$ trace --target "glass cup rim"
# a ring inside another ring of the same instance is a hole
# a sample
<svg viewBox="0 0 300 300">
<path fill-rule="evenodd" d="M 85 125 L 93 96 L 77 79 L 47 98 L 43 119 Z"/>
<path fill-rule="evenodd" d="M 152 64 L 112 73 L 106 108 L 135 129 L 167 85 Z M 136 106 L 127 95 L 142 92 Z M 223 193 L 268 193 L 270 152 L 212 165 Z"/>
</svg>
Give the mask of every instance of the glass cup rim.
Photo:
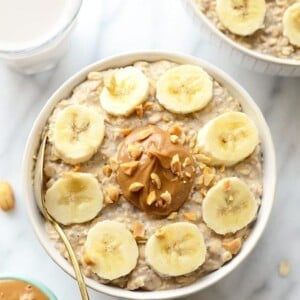
<svg viewBox="0 0 300 300">
<path fill-rule="evenodd" d="M 76 19 L 79 13 L 83 0 L 77 0 L 78 2 L 77 6 L 74 13 L 71 18 L 67 21 L 65 25 L 52 35 L 46 40 L 36 45 L 29 47 L 21 49 L 15 50 L 1 50 L 0 48 L 0 55 L 15 55 L 30 54 L 37 51 L 38 50 L 43 48 L 64 34 L 72 25 Z"/>
</svg>

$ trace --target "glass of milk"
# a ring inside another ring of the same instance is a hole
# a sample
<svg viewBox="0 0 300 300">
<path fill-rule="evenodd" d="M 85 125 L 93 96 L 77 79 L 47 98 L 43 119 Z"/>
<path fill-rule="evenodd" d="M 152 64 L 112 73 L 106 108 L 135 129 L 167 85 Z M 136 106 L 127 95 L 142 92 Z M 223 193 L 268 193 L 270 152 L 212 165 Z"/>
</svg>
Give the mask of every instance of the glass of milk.
<svg viewBox="0 0 300 300">
<path fill-rule="evenodd" d="M 79 11 L 81 6 L 82 0 L 0 0 L 0 59 L 4 60 L 6 64 L 23 73 L 27 74 L 31 74 L 48 70 L 54 67 L 68 48 L 70 38 L 70 34 L 74 26 Z"/>
</svg>

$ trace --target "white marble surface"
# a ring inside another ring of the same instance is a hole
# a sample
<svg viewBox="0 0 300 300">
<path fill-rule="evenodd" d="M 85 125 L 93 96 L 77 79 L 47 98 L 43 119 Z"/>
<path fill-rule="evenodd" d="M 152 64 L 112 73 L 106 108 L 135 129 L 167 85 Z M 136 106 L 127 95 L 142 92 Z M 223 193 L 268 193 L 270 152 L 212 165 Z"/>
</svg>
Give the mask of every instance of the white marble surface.
<svg viewBox="0 0 300 300">
<path fill-rule="evenodd" d="M 300 299 L 300 240 L 300 191 L 300 142 L 299 138 L 300 116 L 300 79 L 277 78 L 260 75 L 241 69 L 227 60 L 211 46 L 207 45 L 183 9 L 179 0 L 85 0 L 73 37 L 71 49 L 55 70 L 33 76 L 23 76 L 0 64 L 0 177 L 11 182 L 15 190 L 16 198 L 16 209 L 7 215 L 0 211 L 0 273 L 6 272 L 25 273 L 44 281 L 57 295 L 60 300 L 73 300 L 80 298 L 76 283 L 50 260 L 36 239 L 26 214 L 21 191 L 21 161 L 27 136 L 39 111 L 52 93 L 73 73 L 88 64 L 103 57 L 121 52 L 142 49 L 154 49 L 177 50 L 204 58 L 222 68 L 242 84 L 254 98 L 262 110 L 272 130 L 278 158 L 278 184 L 275 204 L 269 224 L 262 238 L 254 251 L 241 266 L 230 275 L 215 285 L 187 299 L 274 300 L 280 299 L 291 300 Z M 285 278 L 281 278 L 278 273 L 278 263 L 283 259 L 288 259 L 291 264 L 291 273 Z M 106 296 L 90 291 L 91 299 L 113 299 Z"/>
</svg>

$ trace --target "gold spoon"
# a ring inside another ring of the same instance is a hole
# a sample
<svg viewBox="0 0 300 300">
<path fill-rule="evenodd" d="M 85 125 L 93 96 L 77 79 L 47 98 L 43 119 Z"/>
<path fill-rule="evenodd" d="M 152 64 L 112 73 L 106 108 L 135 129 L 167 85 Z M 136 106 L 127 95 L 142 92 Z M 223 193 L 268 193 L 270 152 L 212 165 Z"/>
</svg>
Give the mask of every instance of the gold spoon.
<svg viewBox="0 0 300 300">
<path fill-rule="evenodd" d="M 44 216 L 52 225 L 60 237 L 64 244 L 66 248 L 74 270 L 75 274 L 79 287 L 82 299 L 85 300 L 89 300 L 89 298 L 86 285 L 83 278 L 77 259 L 70 243 L 66 235 L 61 227 L 52 217 L 48 212 L 45 206 L 45 201 L 43 189 L 43 183 L 44 157 L 47 140 L 47 135 L 45 135 L 40 146 L 37 158 L 35 167 L 34 184 L 34 191 L 36 200 L 39 207 Z"/>
</svg>

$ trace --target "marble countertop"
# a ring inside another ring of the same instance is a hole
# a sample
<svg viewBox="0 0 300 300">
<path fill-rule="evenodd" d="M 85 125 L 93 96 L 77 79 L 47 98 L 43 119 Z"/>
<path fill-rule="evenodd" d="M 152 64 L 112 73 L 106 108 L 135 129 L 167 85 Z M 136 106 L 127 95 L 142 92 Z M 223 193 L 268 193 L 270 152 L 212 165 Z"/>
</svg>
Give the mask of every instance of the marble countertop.
<svg viewBox="0 0 300 300">
<path fill-rule="evenodd" d="M 85 0 L 72 39 L 71 49 L 54 70 L 31 76 L 21 75 L 0 64 L 0 178 L 8 180 L 14 187 L 16 199 L 16 209 L 8 214 L 0 211 L 0 272 L 26 273 L 43 281 L 55 292 L 60 300 L 80 299 L 76 283 L 55 264 L 48 256 L 37 240 L 27 217 L 21 189 L 21 162 L 26 140 L 36 116 L 51 94 L 72 74 L 88 64 L 104 57 L 121 52 L 143 49 L 152 49 L 175 50 L 194 55 L 210 61 L 227 72 L 247 89 L 262 110 L 272 131 L 278 159 L 278 181 L 275 205 L 266 230 L 254 251 L 235 271 L 215 285 L 195 295 L 185 298 L 190 300 L 203 299 L 215 300 L 220 299 L 241 300 L 275 300 L 280 299 L 293 300 L 300 299 L 300 242 L 297 234 L 300 234 L 300 155 L 300 141 L 299 136 L 300 116 L 300 79 L 280 78 L 257 74 L 241 69 L 226 58 L 212 46 L 207 44 L 183 8 L 179 0 Z M 291 263 L 291 270 L 287 277 L 281 278 L 278 272 L 278 263 L 285 258 Z M 114 299 L 91 291 L 91 299 Z"/>
</svg>

